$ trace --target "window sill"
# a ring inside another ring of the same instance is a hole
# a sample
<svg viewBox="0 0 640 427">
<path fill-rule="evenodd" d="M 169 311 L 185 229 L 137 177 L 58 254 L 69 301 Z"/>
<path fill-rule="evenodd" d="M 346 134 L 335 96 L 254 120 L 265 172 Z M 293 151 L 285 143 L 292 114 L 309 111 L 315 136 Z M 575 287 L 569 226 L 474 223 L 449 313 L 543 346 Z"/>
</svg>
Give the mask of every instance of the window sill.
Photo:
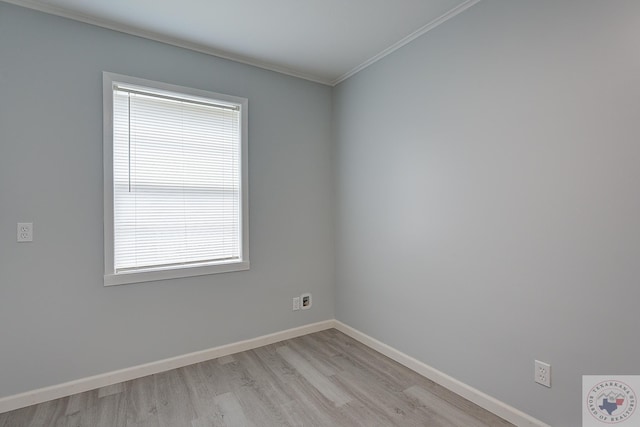
<svg viewBox="0 0 640 427">
<path fill-rule="evenodd" d="M 249 270 L 251 264 L 247 261 L 242 261 L 230 263 L 201 266 L 166 270 L 144 271 L 104 274 L 104 286 L 111 286 L 162 280 L 182 278 L 206 275 L 238 271 Z"/>
</svg>

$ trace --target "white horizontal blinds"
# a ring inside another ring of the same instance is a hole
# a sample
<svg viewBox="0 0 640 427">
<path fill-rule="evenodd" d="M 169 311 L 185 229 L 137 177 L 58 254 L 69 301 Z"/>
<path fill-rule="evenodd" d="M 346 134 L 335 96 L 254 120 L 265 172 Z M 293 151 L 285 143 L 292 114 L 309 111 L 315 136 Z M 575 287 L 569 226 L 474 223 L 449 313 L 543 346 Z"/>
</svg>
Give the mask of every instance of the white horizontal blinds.
<svg viewBox="0 0 640 427">
<path fill-rule="evenodd" d="M 114 262 L 116 272 L 145 269 L 158 269 L 238 260 L 241 254 L 240 199 L 240 108 L 213 104 L 193 99 L 178 99 L 173 95 L 115 87 L 114 91 Z"/>
</svg>

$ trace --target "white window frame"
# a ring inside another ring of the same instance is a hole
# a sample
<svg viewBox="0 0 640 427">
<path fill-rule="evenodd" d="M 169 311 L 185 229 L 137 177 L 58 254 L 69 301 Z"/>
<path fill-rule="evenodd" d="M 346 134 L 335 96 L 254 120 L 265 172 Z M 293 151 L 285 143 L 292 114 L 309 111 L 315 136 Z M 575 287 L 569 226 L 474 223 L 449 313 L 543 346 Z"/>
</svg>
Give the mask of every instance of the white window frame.
<svg viewBox="0 0 640 427">
<path fill-rule="evenodd" d="M 248 157 L 247 153 L 248 143 L 248 99 L 227 95 L 107 72 L 103 72 L 103 136 L 104 182 L 104 250 L 105 264 L 104 285 L 108 286 L 197 276 L 236 271 L 248 270 L 250 266 L 249 260 L 248 183 Z M 240 259 L 230 262 L 184 267 L 150 269 L 139 271 L 116 272 L 114 264 L 114 193 L 113 182 L 114 178 L 113 106 L 113 86 L 118 83 L 132 85 L 185 95 L 216 100 L 239 107 L 240 111 L 241 140 L 240 145 L 240 177 L 241 183 L 240 208 L 241 216 Z"/>
</svg>

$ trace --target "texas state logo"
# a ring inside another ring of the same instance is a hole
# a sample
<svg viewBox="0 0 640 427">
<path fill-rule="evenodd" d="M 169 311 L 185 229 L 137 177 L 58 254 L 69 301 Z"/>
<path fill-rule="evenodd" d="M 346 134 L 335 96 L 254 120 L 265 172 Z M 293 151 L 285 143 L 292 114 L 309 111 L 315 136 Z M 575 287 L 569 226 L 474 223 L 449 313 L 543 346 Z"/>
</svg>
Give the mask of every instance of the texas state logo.
<svg viewBox="0 0 640 427">
<path fill-rule="evenodd" d="M 636 416 L 637 398 L 636 391 L 640 382 L 640 376 L 583 376 L 583 427 L 588 427 L 617 424 L 623 426 L 640 426 L 640 416 Z"/>
</svg>

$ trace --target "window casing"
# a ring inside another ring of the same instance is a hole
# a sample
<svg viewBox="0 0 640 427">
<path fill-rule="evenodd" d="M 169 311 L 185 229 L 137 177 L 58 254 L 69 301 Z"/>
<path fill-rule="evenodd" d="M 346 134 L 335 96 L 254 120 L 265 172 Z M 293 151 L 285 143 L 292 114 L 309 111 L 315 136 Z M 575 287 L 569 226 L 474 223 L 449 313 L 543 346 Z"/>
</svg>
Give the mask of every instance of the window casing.
<svg viewBox="0 0 640 427">
<path fill-rule="evenodd" d="M 248 269 L 247 114 L 247 99 L 104 72 L 103 76 L 104 128 L 105 268 L 104 285 L 113 285 L 193 276 Z"/>
</svg>

